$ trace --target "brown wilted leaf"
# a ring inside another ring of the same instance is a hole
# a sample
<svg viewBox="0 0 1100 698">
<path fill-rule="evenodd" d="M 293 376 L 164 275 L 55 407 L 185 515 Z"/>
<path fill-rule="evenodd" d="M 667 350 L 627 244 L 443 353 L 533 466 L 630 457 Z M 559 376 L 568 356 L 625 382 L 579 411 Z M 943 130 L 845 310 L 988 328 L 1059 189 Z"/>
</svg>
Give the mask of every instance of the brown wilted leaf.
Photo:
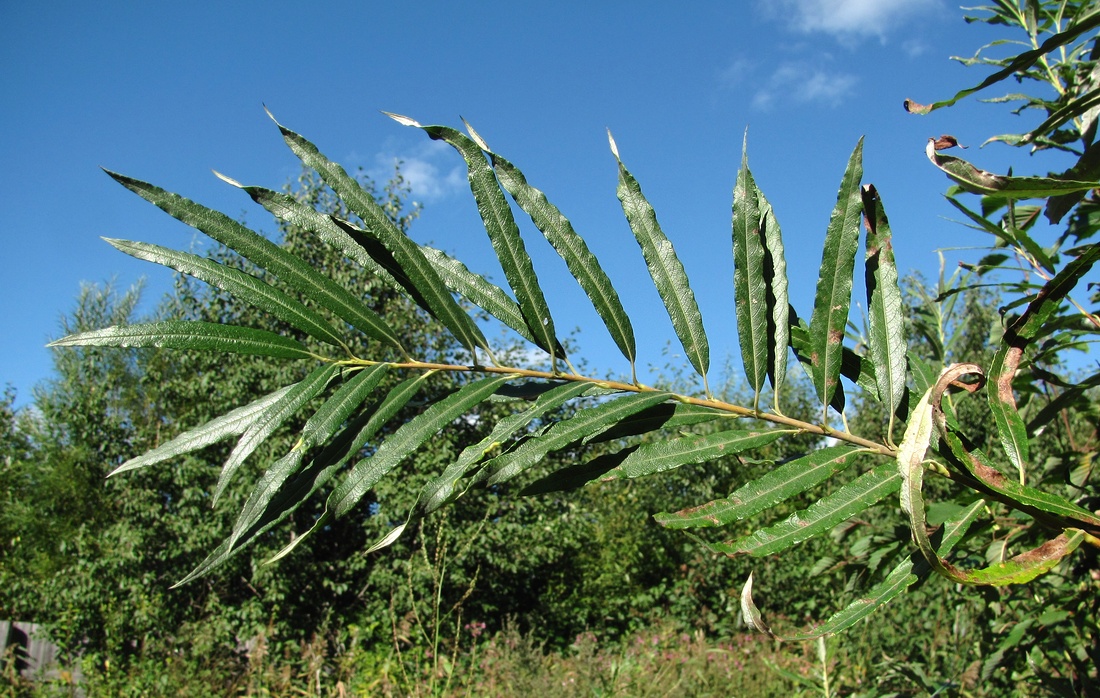
<svg viewBox="0 0 1100 698">
<path fill-rule="evenodd" d="M 910 113 L 921 114 L 927 114 L 931 109 L 931 105 L 926 105 L 918 103 L 910 99 L 906 99 L 903 103 L 903 106 L 906 111 Z"/>
<path fill-rule="evenodd" d="M 934 141 L 934 147 L 936 151 L 957 147 L 964 149 L 968 147 L 960 144 L 954 136 L 944 134 L 937 139 L 929 139 Z"/>
</svg>

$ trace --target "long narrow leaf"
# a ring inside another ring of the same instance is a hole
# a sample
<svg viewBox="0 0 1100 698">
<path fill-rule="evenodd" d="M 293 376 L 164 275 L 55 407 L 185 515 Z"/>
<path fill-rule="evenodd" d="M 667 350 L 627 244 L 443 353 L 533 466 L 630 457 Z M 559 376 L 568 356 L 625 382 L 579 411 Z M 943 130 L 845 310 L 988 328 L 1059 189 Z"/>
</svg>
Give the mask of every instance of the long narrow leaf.
<svg viewBox="0 0 1100 698">
<path fill-rule="evenodd" d="M 668 440 L 660 440 L 643 444 L 629 455 L 620 465 L 606 474 L 601 480 L 633 479 L 676 468 L 686 464 L 700 463 L 723 457 L 735 455 L 744 451 L 762 447 L 794 432 L 789 430 L 773 429 L 769 430 L 732 430 L 700 435 L 690 435 Z"/>
<path fill-rule="evenodd" d="M 851 156 L 844 174 L 827 230 L 809 333 L 812 347 L 811 360 L 813 383 L 819 399 L 825 406 L 832 400 L 835 392 L 841 390 L 839 380 L 843 350 L 843 342 L 850 307 L 855 255 L 858 244 L 860 216 L 862 209 L 860 190 L 863 139 L 861 138 Z"/>
<path fill-rule="evenodd" d="M 295 386 L 291 385 L 275 391 L 261 398 L 209 421 L 200 426 L 182 433 L 169 441 L 139 456 L 126 461 L 110 473 L 108 477 L 124 472 L 152 465 L 186 453 L 201 449 L 227 438 L 241 434 L 273 403 L 277 401 Z"/>
<path fill-rule="evenodd" d="M 428 311 L 435 317 L 473 354 L 477 347 L 489 351 L 487 341 L 471 318 L 458 304 L 422 252 L 418 244 L 414 242 L 393 223 L 372 195 L 366 191 L 338 164 L 328 159 L 310 141 L 275 121 L 286 142 L 304 164 L 314 169 L 342 200 L 365 224 L 367 233 L 385 247 L 393 256 L 426 303 Z"/>
<path fill-rule="evenodd" d="M 851 465 L 854 448 L 844 445 L 823 448 L 789 462 L 742 486 L 728 497 L 673 513 L 659 513 L 653 517 L 657 522 L 669 528 L 690 528 L 723 526 L 737 520 L 741 520 L 765 510 L 791 497 L 806 491 Z"/>
<path fill-rule="evenodd" d="M 443 126 L 424 126 L 406 117 L 388 114 L 401 124 L 421 128 L 434 140 L 442 140 L 456 149 L 466 162 L 470 187 L 477 204 L 478 210 L 507 280 L 513 291 L 530 332 L 538 339 L 538 345 L 551 352 L 553 359 L 558 357 L 553 351 L 558 345 L 550 311 L 511 211 L 494 173 L 480 147 L 468 137 L 455 129 Z"/>
<path fill-rule="evenodd" d="M 750 385 L 754 392 L 754 407 L 758 407 L 759 395 L 768 372 L 769 347 L 767 281 L 764 275 L 764 262 L 765 252 L 761 229 L 762 217 L 760 212 L 756 185 L 748 166 L 746 134 L 741 164 L 733 192 L 732 221 L 734 268 L 734 288 L 736 323 L 743 365 Z"/>
<path fill-rule="evenodd" d="M 318 358 L 297 341 L 265 330 L 197 321 L 165 321 L 110 327 L 67 336 L 49 343 L 50 347 L 71 346 L 154 347 L 159 348 L 236 353 L 268 356 L 287 359 Z"/>
<path fill-rule="evenodd" d="M 179 220 L 193 227 L 237 252 L 258 266 L 272 273 L 294 289 L 322 305 L 364 333 L 405 353 L 397 336 L 380 317 L 347 290 L 274 243 L 223 214 L 155 186 L 120 174 L 107 171 L 116 181 Z"/>
<path fill-rule="evenodd" d="M 902 480 L 894 463 L 885 463 L 866 473 L 833 493 L 819 500 L 808 508 L 792 515 L 784 521 L 739 540 L 707 545 L 711 550 L 731 555 L 742 554 L 761 556 L 778 553 L 819 534 L 826 532 L 834 526 L 869 508 L 885 497 L 894 493 L 899 489 Z"/>
<path fill-rule="evenodd" d="M 905 392 L 907 339 L 905 332 L 906 321 L 894 258 L 891 232 L 881 199 L 873 185 L 867 185 L 862 191 L 864 212 L 867 223 L 865 277 L 869 319 L 869 353 L 876 367 L 875 376 L 879 398 L 891 415 L 895 414 Z"/>
<path fill-rule="evenodd" d="M 919 553 L 915 553 L 895 567 L 884 579 L 827 620 L 806 633 L 781 638 L 785 641 L 805 641 L 842 632 L 869 616 L 918 581 L 928 576 L 931 569 Z M 961 512 L 958 518 L 945 523 L 942 541 L 938 550 L 945 557 L 963 537 L 971 524 L 980 516 L 986 504 L 984 500 L 979 499 Z"/>
<path fill-rule="evenodd" d="M 532 333 L 525 320 L 519 305 L 506 294 L 504 290 L 479 275 L 473 273 L 460 261 L 439 250 L 429 247 L 423 247 L 423 253 L 435 266 L 441 277 L 450 289 L 484 310 L 526 339 L 553 356 L 565 356 L 564 348 L 559 344 L 542 346 L 538 335 Z"/>
<path fill-rule="evenodd" d="M 635 339 L 631 323 L 611 282 L 583 239 L 574 230 L 571 223 L 546 197 L 543 192 L 529 184 L 521 171 L 506 159 L 486 148 L 494 170 L 501 184 L 542 233 L 565 262 L 571 273 L 585 292 L 620 350 L 633 368 L 636 358 Z"/>
<path fill-rule="evenodd" d="M 1096 182 L 1086 182 L 1040 177 L 1016 177 L 999 175 L 982 170 L 962 159 L 942 154 L 936 150 L 934 140 L 930 139 L 926 147 L 926 154 L 931 162 L 965 190 L 971 193 L 1015 199 L 1043 198 L 1096 188 Z"/>
<path fill-rule="evenodd" d="M 758 187 L 756 193 L 760 212 L 765 248 L 763 271 L 767 292 L 768 316 L 768 370 L 774 394 L 774 401 L 777 411 L 786 375 L 790 326 L 788 283 L 784 249 L 780 228 L 772 207 Z"/>
<path fill-rule="evenodd" d="M 630 227 L 640 246 L 649 271 L 687 357 L 706 384 L 710 358 L 708 341 L 704 329 L 700 312 L 683 266 L 676 254 L 671 243 L 660 228 L 653 208 L 645 198 L 637 181 L 621 161 L 617 146 L 609 133 L 608 138 L 618 166 L 619 179 L 617 194 Z"/>
<path fill-rule="evenodd" d="M 343 340 L 322 316 L 278 289 L 251 275 L 203 257 L 147 243 L 104 238 L 112 246 L 134 257 L 166 266 L 210 284 L 316 338 L 335 346 L 344 346 Z"/>
</svg>

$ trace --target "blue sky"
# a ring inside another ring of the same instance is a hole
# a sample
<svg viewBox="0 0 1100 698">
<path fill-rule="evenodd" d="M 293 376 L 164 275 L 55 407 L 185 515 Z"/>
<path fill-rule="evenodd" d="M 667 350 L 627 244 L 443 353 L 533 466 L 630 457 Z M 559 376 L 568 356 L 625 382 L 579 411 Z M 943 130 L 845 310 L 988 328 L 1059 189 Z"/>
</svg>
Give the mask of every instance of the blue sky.
<svg viewBox="0 0 1100 698">
<path fill-rule="evenodd" d="M 472 268 L 502 282 L 454 151 L 381 115 L 381 110 L 405 114 L 423 123 L 472 124 L 494 150 L 511 159 L 573 221 L 622 292 L 638 336 L 641 366 L 664 363 L 660 350 L 674 336 L 615 197 L 616 173 L 605 132 L 612 130 L 624 161 L 637 177 L 691 277 L 710 338 L 714 364 L 734 353 L 730 201 L 746 126 L 752 171 L 777 212 L 786 241 L 795 307 L 809 317 L 822 239 L 845 163 L 860 136 L 865 136 L 865 180 L 878 186 L 891 221 L 900 267 L 936 274 L 938 248 L 985 244 L 986 240 L 955 223 L 941 195 L 948 182 L 923 156 L 926 138 L 948 132 L 972 146 L 999 132 L 1022 132 L 1028 122 L 973 99 L 922 118 L 903 112 L 904 98 L 930 103 L 979 81 L 987 71 L 951 62 L 999 36 L 985 25 L 965 25 L 960 8 L 943 0 L 795 0 L 691 3 L 561 2 L 292 3 L 277 1 L 233 3 L 0 3 L 0 129 L 7 166 L 0 173 L 0 229 L 4 242 L 0 295 L 5 328 L 0 344 L 0 382 L 15 385 L 22 405 L 51 370 L 50 350 L 44 348 L 84 282 L 114 281 L 122 288 L 145 276 L 148 308 L 170 287 L 171 271 L 128 258 L 99 239 L 108 236 L 187 248 L 196 240 L 191 231 L 111 181 L 100 166 L 144 179 L 271 231 L 268 215 L 210 173 L 213 168 L 245 183 L 279 188 L 300 170 L 261 105 L 350 169 L 360 165 L 384 181 L 398 157 L 426 209 L 411 234 L 457 254 Z M 577 343 L 593 370 L 626 373 L 625 363 L 563 266 L 522 214 L 518 215 L 561 333 L 578 327 Z M 1052 164 L 994 144 L 965 155 L 990 171 L 1046 172 Z M 950 251 L 949 264 L 975 253 Z"/>
</svg>

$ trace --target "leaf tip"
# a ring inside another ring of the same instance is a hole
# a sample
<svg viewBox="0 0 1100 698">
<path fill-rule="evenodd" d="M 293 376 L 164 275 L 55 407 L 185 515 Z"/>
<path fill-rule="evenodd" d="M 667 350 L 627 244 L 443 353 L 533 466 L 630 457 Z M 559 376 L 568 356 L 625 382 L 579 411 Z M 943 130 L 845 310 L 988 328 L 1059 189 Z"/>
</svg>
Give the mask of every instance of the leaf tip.
<svg viewBox="0 0 1100 698">
<path fill-rule="evenodd" d="M 610 129 L 607 129 L 608 140 L 612 152 L 616 159 L 620 159 L 619 149 L 618 151 L 617 145 L 611 133 Z"/>
<path fill-rule="evenodd" d="M 400 124 L 406 126 L 421 127 L 421 124 L 415 120 L 405 116 L 390 112 L 382 111 L 383 114 L 398 122 Z"/>
<path fill-rule="evenodd" d="M 244 189 L 244 185 L 238 181 L 232 178 L 217 171 L 212 169 L 212 173 L 219 179 L 237 188 Z"/>
<path fill-rule="evenodd" d="M 469 123 L 465 118 L 461 117 L 460 118 L 465 126 L 470 137 L 481 149 L 490 153 L 490 149 L 484 140 Z"/>
</svg>

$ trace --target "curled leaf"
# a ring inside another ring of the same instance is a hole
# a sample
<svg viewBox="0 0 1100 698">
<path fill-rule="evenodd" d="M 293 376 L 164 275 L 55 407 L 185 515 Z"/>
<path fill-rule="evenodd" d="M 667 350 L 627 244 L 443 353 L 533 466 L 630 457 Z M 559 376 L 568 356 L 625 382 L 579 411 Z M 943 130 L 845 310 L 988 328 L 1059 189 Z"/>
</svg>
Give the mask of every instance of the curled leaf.
<svg viewBox="0 0 1100 698">
<path fill-rule="evenodd" d="M 932 138 L 935 150 L 943 150 L 955 147 L 966 149 L 968 146 L 961 145 L 954 136 L 944 134 L 937 139 L 933 139 Z"/>
</svg>

